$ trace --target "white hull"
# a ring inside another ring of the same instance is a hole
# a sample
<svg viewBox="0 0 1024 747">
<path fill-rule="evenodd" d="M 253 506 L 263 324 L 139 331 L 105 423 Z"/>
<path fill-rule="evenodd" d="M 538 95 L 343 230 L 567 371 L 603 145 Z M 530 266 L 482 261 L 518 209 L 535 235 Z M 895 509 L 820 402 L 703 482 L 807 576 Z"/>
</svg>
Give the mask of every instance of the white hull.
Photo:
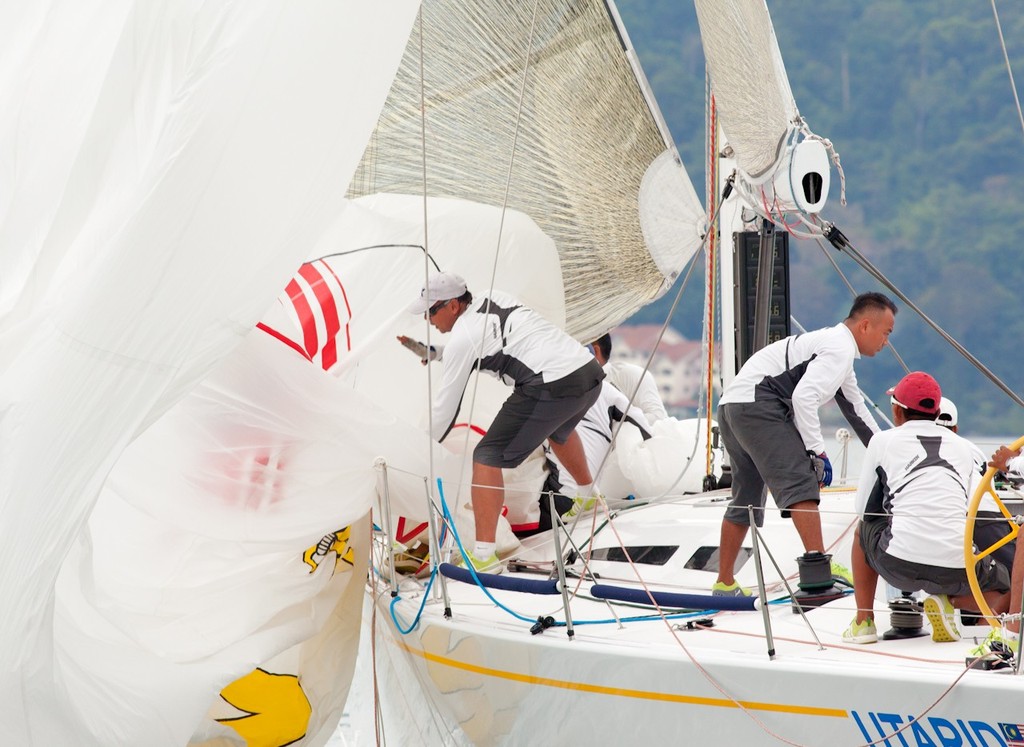
<svg viewBox="0 0 1024 747">
<path fill-rule="evenodd" d="M 390 616 L 391 594 L 380 595 L 377 606 L 376 665 L 385 717 L 394 723 L 397 709 L 420 715 L 402 728 L 419 728 L 423 743 L 506 745 L 534 743 L 613 744 L 668 740 L 705 740 L 707 744 L 762 744 L 775 737 L 797 745 L 862 745 L 891 734 L 917 717 L 919 721 L 888 741 L 891 745 L 1005 745 L 1000 724 L 1018 724 L 1024 711 L 1024 678 L 1003 672 L 965 671 L 964 660 L 985 628 L 965 628 L 962 642 L 937 644 L 928 636 L 865 646 L 843 645 L 840 636 L 854 613 L 852 596 L 809 611 L 807 617 L 822 645 L 820 649 L 802 618 L 785 603 L 770 606 L 775 656 L 770 658 L 761 612 L 710 612 L 711 629 L 675 630 L 696 617 L 616 623 L 606 603 L 578 596 L 571 602 L 576 634 L 570 639 L 562 626 L 531 636 L 530 624 L 495 606 L 478 587 L 448 580 L 452 617 L 445 620 L 441 599 L 429 600 L 414 631 L 402 636 Z M 722 502 L 695 501 L 629 510 L 615 519 L 616 530 L 628 547 L 631 533 L 645 536 L 645 544 L 659 544 L 658 526 L 681 547 L 664 567 L 642 566 L 650 588 L 706 594 L 715 575 L 680 567 L 698 545 L 716 545 Z M 491 590 L 495 599 L 528 620 L 547 615 L 563 620 L 561 597 Z M 841 511 L 824 520 L 827 544 L 833 542 L 838 560 L 848 556 L 851 493 L 836 490 L 822 504 Z M 796 572 L 796 535 L 790 524 L 776 518 L 765 528 L 764 540 L 787 576 Z M 406 579 L 394 612 L 404 628 L 415 618 L 422 600 L 422 585 Z M 593 563 L 603 583 L 626 586 L 627 563 Z M 889 628 L 883 585 L 876 608 L 879 633 Z M 622 618 L 647 614 L 648 610 L 617 604 L 615 614 Z M 748 562 L 738 577 L 744 584 L 755 584 L 753 562 Z M 533 538 L 534 546 L 519 556 L 543 555 L 545 539 Z M 411 710 L 418 697 L 426 701 L 431 710 Z M 777 578 L 766 557 L 766 579 Z M 586 594 L 593 582 L 584 581 L 579 588 Z"/>
</svg>

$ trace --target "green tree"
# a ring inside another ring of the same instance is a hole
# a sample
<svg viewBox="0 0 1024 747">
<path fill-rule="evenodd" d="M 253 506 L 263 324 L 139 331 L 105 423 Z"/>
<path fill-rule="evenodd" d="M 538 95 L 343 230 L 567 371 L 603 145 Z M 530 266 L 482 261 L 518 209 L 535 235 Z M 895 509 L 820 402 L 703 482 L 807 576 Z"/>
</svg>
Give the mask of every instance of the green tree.
<svg viewBox="0 0 1024 747">
<path fill-rule="evenodd" d="M 1024 138 L 990 4 L 957 0 L 909 1 L 767 0 L 796 102 L 814 132 L 831 139 L 841 156 L 848 183 L 848 206 L 839 205 L 836 175 L 825 217 L 840 226 L 860 251 L 925 312 L 1016 391 L 1024 392 L 1024 316 L 1020 312 L 1021 245 L 1024 241 Z M 704 70 L 699 30 L 692 5 L 674 0 L 620 0 L 619 9 L 699 195 L 704 193 Z M 893 342 L 910 368 L 932 371 L 958 404 L 967 431 L 1024 433 L 1024 412 L 908 309 L 901 309 Z M 822 254 L 828 250 L 858 290 L 883 289 L 847 257 L 805 241 L 791 248 L 794 314 L 809 328 L 834 323 L 848 308 L 850 293 Z M 1018 77 L 1024 77 L 1024 3 L 1003 3 L 998 6 L 1011 64 Z M 702 317 L 703 272 L 697 271 L 671 324 L 693 338 L 699 335 Z M 865 388 L 876 397 L 903 373 L 893 358 L 883 355 L 860 373 Z M 635 321 L 662 322 L 676 289 L 637 314 Z"/>
</svg>

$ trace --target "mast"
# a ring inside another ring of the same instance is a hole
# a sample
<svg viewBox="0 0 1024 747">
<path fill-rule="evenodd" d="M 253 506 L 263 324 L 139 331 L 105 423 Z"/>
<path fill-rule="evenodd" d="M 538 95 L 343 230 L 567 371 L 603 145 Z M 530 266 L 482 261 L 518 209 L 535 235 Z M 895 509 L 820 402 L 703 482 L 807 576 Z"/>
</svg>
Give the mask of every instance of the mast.
<svg viewBox="0 0 1024 747">
<path fill-rule="evenodd" d="M 705 75 L 706 113 L 706 148 L 707 164 L 705 185 L 707 212 L 713 221 L 708 225 L 705 260 L 705 303 L 704 336 L 706 355 L 706 404 L 705 473 L 707 482 L 712 474 L 713 440 L 712 423 L 715 371 L 714 367 L 716 302 L 719 289 L 717 264 L 719 245 L 719 236 L 714 218 L 717 212 L 718 200 L 718 160 L 717 155 L 718 129 L 714 98 L 710 91 L 710 80 Z"/>
</svg>

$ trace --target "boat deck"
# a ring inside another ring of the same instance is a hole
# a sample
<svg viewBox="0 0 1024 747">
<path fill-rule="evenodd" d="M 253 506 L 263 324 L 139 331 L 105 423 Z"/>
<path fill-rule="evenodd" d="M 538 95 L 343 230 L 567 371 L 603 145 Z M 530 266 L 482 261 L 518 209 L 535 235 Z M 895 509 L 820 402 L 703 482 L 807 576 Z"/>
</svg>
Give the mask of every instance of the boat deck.
<svg viewBox="0 0 1024 747">
<path fill-rule="evenodd" d="M 696 737 L 712 740 L 726 727 L 731 737 L 759 743 L 771 734 L 792 744 L 863 745 L 904 730 L 907 744 L 926 744 L 1005 745 L 1000 724 L 1017 724 L 1024 695 L 1024 679 L 1007 670 L 985 671 L 965 667 L 971 649 L 989 633 L 986 626 L 965 626 L 959 643 L 933 643 L 926 618 L 921 637 L 862 645 L 844 644 L 841 637 L 855 612 L 852 590 L 802 615 L 795 613 L 782 577 L 796 590 L 798 541 L 791 524 L 771 515 L 759 537 L 769 601 L 770 645 L 762 611 L 683 610 L 607 601 L 592 597 L 593 578 L 568 578 L 573 635 L 568 637 L 561 593 L 541 595 L 478 586 L 449 578 L 444 583 L 452 615 L 446 619 L 436 576 L 427 595 L 426 580 L 404 578 L 393 612 L 408 636 L 389 626 L 392 654 L 401 651 L 432 706 L 454 724 L 450 743 L 517 744 L 519 731 L 513 726 L 482 729 L 467 713 L 482 706 L 505 714 L 507 702 L 517 702 L 515 719 L 545 719 L 562 710 L 582 709 L 586 716 L 573 717 L 564 738 L 604 740 L 609 733 L 667 739 L 684 727 Z M 606 517 L 583 516 L 572 534 L 582 554 L 594 552 L 588 567 L 599 583 L 637 590 L 708 595 L 716 574 L 714 563 L 723 502 L 717 494 L 622 510 L 602 529 Z M 838 490 L 824 496 L 822 521 L 828 551 L 847 566 L 853 535 L 852 490 Z M 536 582 L 550 577 L 553 553 L 550 534 L 527 539 L 500 580 Z M 883 582 L 876 595 L 876 622 L 880 635 L 891 627 Z M 755 565 L 749 558 L 736 575 L 741 584 L 757 589 Z M 619 547 L 658 563 L 628 563 Z M 530 632 L 539 617 L 557 622 L 536 635 Z M 387 594 L 380 597 L 379 614 L 390 614 Z M 583 573 L 583 563 L 577 560 L 568 570 Z"/>
</svg>

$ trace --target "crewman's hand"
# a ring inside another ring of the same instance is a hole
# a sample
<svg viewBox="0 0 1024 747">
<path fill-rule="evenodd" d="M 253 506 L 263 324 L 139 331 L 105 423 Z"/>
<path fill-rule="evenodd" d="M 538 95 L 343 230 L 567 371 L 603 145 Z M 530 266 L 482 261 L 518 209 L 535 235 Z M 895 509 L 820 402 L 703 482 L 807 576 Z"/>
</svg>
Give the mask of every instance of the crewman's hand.
<svg viewBox="0 0 1024 747">
<path fill-rule="evenodd" d="M 1008 471 L 1007 464 L 1010 459 L 1020 455 L 1021 449 L 1013 450 L 1002 444 L 993 455 L 991 459 L 988 463 L 988 466 L 1004 472 Z"/>
<path fill-rule="evenodd" d="M 832 466 L 826 452 L 824 451 L 816 455 L 812 452 L 808 452 L 811 458 L 816 476 L 820 487 L 827 487 L 831 485 L 833 477 L 833 473 Z"/>
<path fill-rule="evenodd" d="M 428 361 L 436 359 L 437 355 L 435 350 L 431 347 L 429 357 L 428 356 L 428 349 L 425 344 L 407 336 L 403 335 L 398 335 L 397 339 L 402 345 L 420 357 L 422 365 L 426 365 Z"/>
</svg>

